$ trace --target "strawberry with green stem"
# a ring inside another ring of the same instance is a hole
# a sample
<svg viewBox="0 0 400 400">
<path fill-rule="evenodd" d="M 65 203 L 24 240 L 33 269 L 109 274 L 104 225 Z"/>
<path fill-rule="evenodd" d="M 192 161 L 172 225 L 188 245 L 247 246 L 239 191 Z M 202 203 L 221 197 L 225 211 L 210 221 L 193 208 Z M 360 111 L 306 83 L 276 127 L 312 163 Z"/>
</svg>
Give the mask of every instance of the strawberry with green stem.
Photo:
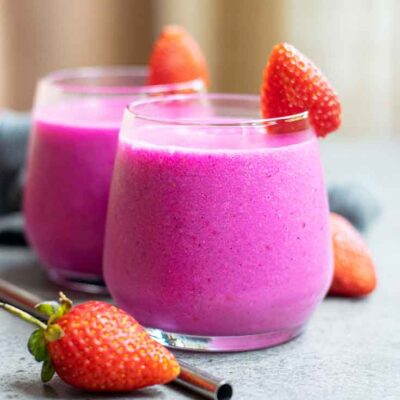
<svg viewBox="0 0 400 400">
<path fill-rule="evenodd" d="M 47 324 L 25 312 L 8 304 L 0 303 L 0 307 L 30 323 L 37 326 L 28 342 L 28 348 L 37 361 L 43 362 L 41 377 L 43 382 L 48 382 L 56 372 L 63 381 L 78 388 L 93 391 L 126 391 L 169 382 L 177 377 L 180 370 L 178 362 L 168 350 L 152 339 L 140 325 L 130 315 L 110 304 L 97 301 L 89 301 L 72 307 L 72 303 L 64 294 L 60 292 L 60 302 L 45 302 L 37 305 L 36 309 L 48 317 Z"/>
</svg>

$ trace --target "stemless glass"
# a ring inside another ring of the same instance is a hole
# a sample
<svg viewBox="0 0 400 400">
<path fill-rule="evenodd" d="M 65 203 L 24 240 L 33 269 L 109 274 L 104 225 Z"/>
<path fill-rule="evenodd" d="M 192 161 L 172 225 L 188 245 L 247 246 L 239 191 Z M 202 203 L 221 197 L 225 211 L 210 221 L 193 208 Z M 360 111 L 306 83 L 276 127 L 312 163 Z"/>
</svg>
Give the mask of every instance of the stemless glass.
<svg viewBox="0 0 400 400">
<path fill-rule="evenodd" d="M 135 102 L 126 109 L 121 131 L 111 189 L 107 221 L 104 260 L 104 276 L 109 290 L 117 304 L 132 314 L 158 340 L 170 347 L 208 351 L 237 351 L 272 346 L 289 340 L 299 334 L 312 313 L 326 294 L 332 276 L 332 247 L 329 227 L 327 198 L 316 135 L 309 126 L 307 113 L 274 119 L 259 119 L 259 98 L 255 96 L 222 94 L 180 95 Z"/>
<path fill-rule="evenodd" d="M 147 96 L 202 91 L 204 86 L 201 80 L 169 85 L 146 86 L 148 72 L 146 67 L 108 67 L 104 68 L 83 68 L 56 72 L 42 79 L 38 84 L 33 115 L 33 129 L 29 145 L 27 175 L 24 197 L 24 209 L 28 239 L 48 273 L 50 278 L 64 286 L 85 291 L 97 292 L 106 290 L 102 281 L 102 259 L 104 235 L 108 197 L 119 131 L 124 108 L 132 100 Z"/>
</svg>

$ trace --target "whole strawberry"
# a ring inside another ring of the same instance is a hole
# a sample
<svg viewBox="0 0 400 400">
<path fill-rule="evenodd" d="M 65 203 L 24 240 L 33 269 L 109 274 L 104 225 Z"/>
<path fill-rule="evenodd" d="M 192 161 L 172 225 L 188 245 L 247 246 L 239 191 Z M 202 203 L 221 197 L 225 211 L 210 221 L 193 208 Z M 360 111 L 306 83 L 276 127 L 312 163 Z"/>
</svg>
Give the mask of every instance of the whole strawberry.
<svg viewBox="0 0 400 400">
<path fill-rule="evenodd" d="M 372 257 L 364 241 L 361 236 L 351 224 L 344 217 L 331 212 L 330 217 L 334 255 L 334 275 L 329 294 L 350 297 L 364 296 L 370 293 L 375 289 L 377 282 L 375 267 Z"/>
<path fill-rule="evenodd" d="M 197 42 L 182 28 L 178 26 L 171 25 L 164 28 L 156 42 L 150 59 L 149 68 L 149 76 L 148 83 L 151 85 L 176 83 L 185 82 L 197 79 L 202 79 L 207 86 L 209 82 L 209 75 L 206 61 Z"/>
<path fill-rule="evenodd" d="M 310 121 L 318 136 L 325 136 L 329 133 L 339 128 L 341 121 L 341 105 L 335 91 L 318 68 L 292 45 L 285 43 L 280 43 L 274 47 L 265 68 L 263 83 L 261 90 L 261 109 L 264 117 L 269 118 L 288 116 L 308 111 Z"/>
<path fill-rule="evenodd" d="M 107 303 L 96 301 L 89 301 L 73 307 L 71 301 L 61 293 L 59 302 L 47 302 L 39 304 L 36 308 L 49 317 L 47 325 L 24 313 L 23 318 L 40 326 L 32 334 L 28 343 L 29 350 L 34 356 L 37 361 L 43 362 L 41 378 L 43 382 L 49 381 L 56 372 L 63 381 L 77 388 L 92 391 L 127 391 L 151 385 L 166 383 L 176 378 L 180 370 L 178 363 L 170 352 L 151 338 L 135 319 L 120 309 Z M 15 314 L 18 314 L 12 306 L 2 306 Z"/>
</svg>

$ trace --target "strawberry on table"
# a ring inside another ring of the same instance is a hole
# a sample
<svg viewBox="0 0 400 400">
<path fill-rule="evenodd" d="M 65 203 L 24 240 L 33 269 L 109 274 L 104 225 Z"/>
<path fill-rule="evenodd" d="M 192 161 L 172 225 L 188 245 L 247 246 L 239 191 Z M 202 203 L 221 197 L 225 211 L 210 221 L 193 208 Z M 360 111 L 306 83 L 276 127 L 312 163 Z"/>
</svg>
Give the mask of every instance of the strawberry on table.
<svg viewBox="0 0 400 400">
<path fill-rule="evenodd" d="M 149 63 L 149 77 L 148 81 L 149 85 L 162 84 L 179 83 L 201 78 L 207 86 L 209 83 L 209 77 L 207 65 L 205 58 L 197 42 L 182 28 L 178 26 L 172 25 L 164 28 L 156 42 Z"/>
<path fill-rule="evenodd" d="M 272 118 L 286 116 L 308 111 L 310 121 L 318 136 L 325 136 L 339 128 L 341 121 L 341 106 L 336 92 L 318 68 L 292 45 L 285 43 L 280 43 L 274 47 L 264 70 L 263 84 L 261 90 L 261 110 L 265 118 Z"/>
<path fill-rule="evenodd" d="M 377 280 L 374 263 L 371 255 L 366 245 L 361 236 L 348 220 L 337 214 L 331 212 L 330 219 L 333 242 L 334 258 L 334 275 L 329 294 L 350 297 L 364 296 L 372 292 L 376 288 Z"/>
<path fill-rule="evenodd" d="M 169 382 L 176 378 L 180 370 L 179 364 L 169 351 L 150 337 L 134 318 L 115 306 L 99 301 L 89 301 L 72 307 L 72 302 L 61 293 L 59 302 L 46 302 L 35 306 L 39 311 L 49 317 L 47 325 L 24 312 L 6 304 L 0 304 L 5 309 L 38 326 L 28 341 L 28 348 L 38 362 L 43 362 L 42 373 L 42 382 L 48 382 L 56 372 L 63 381 L 77 388 L 92 391 L 127 391 Z"/>
</svg>

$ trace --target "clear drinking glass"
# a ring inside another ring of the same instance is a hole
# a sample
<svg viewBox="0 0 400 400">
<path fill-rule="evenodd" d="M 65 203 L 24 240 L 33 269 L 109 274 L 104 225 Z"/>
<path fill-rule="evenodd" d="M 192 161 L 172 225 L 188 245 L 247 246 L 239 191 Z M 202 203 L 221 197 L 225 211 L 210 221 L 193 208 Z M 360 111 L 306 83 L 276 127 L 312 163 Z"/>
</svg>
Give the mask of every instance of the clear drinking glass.
<svg viewBox="0 0 400 400">
<path fill-rule="evenodd" d="M 132 100 L 144 97 L 175 93 L 196 92 L 205 88 L 201 80 L 177 84 L 146 86 L 148 72 L 146 67 L 108 67 L 104 68 L 84 68 L 62 71 L 51 74 L 40 81 L 37 88 L 33 117 L 33 127 L 29 147 L 27 175 L 24 197 L 24 209 L 28 239 L 48 273 L 51 279 L 65 286 L 86 291 L 96 292 L 105 290 L 102 280 L 102 259 L 107 203 L 119 131 L 124 108 Z"/>
<path fill-rule="evenodd" d="M 161 99 L 150 99 L 133 103 L 125 111 L 118 147 L 108 211 L 104 259 L 104 275 L 109 291 L 117 304 L 132 314 L 158 340 L 170 347 L 208 351 L 237 351 L 272 346 L 289 340 L 301 332 L 310 316 L 327 292 L 332 273 L 332 247 L 329 227 L 327 198 L 316 135 L 309 126 L 306 113 L 275 119 L 259 119 L 259 98 L 255 96 L 222 94 L 168 96 Z"/>
</svg>

